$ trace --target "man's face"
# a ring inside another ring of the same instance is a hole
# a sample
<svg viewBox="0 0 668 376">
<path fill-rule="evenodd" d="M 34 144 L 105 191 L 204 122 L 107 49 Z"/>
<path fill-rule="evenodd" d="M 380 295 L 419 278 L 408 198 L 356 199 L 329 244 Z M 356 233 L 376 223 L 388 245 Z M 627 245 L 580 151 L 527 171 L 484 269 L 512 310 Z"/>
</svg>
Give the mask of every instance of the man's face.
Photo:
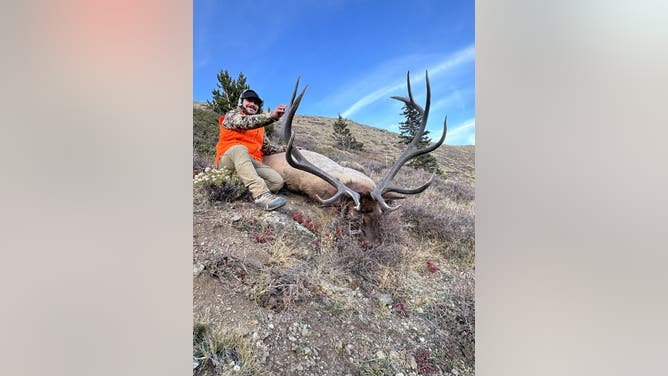
<svg viewBox="0 0 668 376">
<path fill-rule="evenodd" d="M 259 109 L 259 102 L 254 98 L 250 98 L 248 99 L 243 99 L 242 102 L 242 106 L 246 112 L 246 113 L 251 115 L 256 114 Z"/>
</svg>

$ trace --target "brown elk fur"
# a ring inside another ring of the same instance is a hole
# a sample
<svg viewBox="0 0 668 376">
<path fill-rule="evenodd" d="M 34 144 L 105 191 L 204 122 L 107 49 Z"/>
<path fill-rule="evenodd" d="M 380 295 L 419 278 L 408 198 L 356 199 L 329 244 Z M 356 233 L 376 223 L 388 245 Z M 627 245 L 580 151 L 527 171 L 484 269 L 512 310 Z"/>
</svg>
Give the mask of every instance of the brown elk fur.
<svg viewBox="0 0 668 376">
<path fill-rule="evenodd" d="M 279 153 L 265 156 L 264 155 L 263 163 L 278 171 L 286 182 L 286 186 L 290 191 L 302 192 L 314 199 L 318 196 L 324 199 L 328 198 L 337 192 L 336 188 L 322 179 L 308 172 L 291 167 L 286 160 L 285 153 Z M 372 192 L 376 185 L 372 179 L 357 170 L 341 166 L 329 158 L 318 153 L 306 150 L 300 150 L 305 158 L 318 167 L 341 181 L 341 182 L 360 194 Z"/>
</svg>

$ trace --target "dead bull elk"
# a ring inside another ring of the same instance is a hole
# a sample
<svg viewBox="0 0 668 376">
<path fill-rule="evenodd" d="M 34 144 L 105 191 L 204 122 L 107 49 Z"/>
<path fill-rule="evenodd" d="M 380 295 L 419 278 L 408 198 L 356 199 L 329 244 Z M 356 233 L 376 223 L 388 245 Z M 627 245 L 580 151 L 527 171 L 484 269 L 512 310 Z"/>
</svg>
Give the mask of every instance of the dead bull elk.
<svg viewBox="0 0 668 376">
<path fill-rule="evenodd" d="M 331 205 L 347 195 L 354 203 L 353 216 L 360 217 L 360 229 L 363 240 L 373 243 L 378 241 L 378 221 L 381 215 L 395 210 L 401 206 L 389 206 L 388 201 L 405 198 L 403 195 L 419 194 L 429 187 L 434 179 L 434 175 L 424 184 L 416 188 L 402 188 L 391 182 L 404 164 L 414 158 L 432 152 L 445 141 L 447 126 L 447 116 L 443 124 L 443 134 L 438 142 L 421 149 L 417 146 L 423 135 L 427 122 L 430 105 L 430 87 L 428 75 L 426 73 L 426 103 L 424 109 L 414 102 L 410 84 L 410 75 L 407 74 L 408 97 L 391 97 L 404 103 L 417 111 L 421 120 L 413 139 L 378 184 L 369 177 L 359 171 L 341 166 L 332 160 L 318 153 L 292 147 L 295 136 L 292 130 L 292 122 L 305 91 L 306 86 L 296 98 L 299 83 L 298 79 L 293 92 L 289 108 L 284 118 L 281 130 L 283 139 L 288 140 L 288 148 L 286 152 L 265 156 L 263 161 L 282 175 L 289 190 L 301 192 L 325 205 Z"/>
</svg>

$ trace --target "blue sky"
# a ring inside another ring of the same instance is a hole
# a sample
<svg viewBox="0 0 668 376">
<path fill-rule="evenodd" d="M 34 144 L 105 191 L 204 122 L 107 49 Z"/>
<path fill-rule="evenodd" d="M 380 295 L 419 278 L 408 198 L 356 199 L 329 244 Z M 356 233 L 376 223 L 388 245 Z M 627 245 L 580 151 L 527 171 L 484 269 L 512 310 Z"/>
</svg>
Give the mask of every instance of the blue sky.
<svg viewBox="0 0 668 376">
<path fill-rule="evenodd" d="M 438 0 L 327 0 L 317 1 L 295 0 L 271 1 L 266 0 L 248 1 L 194 0 L 193 61 L 193 100 L 201 101 L 211 100 L 211 91 L 216 88 L 218 71 L 227 70 L 235 79 L 241 71 L 248 79 L 248 84 L 261 95 L 267 108 L 289 102 L 295 81 L 300 76 L 300 86 L 309 85 L 298 112 L 304 115 L 335 117 L 339 114 L 355 122 L 398 132 L 398 124 L 404 120 L 401 111 L 403 104 L 389 96 L 406 96 L 406 73 L 410 71 L 413 94 L 418 104 L 424 106 L 425 92 L 424 72 L 428 69 L 431 88 L 431 108 L 427 128 L 434 141 L 441 136 L 444 116 L 448 117 L 447 145 L 475 145 L 474 46 L 474 0 Z"/>
</svg>

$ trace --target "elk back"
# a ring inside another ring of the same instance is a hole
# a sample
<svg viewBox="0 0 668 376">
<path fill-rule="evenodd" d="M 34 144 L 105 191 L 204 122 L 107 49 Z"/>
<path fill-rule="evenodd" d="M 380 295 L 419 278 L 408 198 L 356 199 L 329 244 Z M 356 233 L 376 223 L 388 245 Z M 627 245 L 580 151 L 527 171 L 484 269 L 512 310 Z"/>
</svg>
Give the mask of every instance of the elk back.
<svg viewBox="0 0 668 376">
<path fill-rule="evenodd" d="M 285 153 L 278 153 L 270 155 L 264 156 L 263 163 L 269 166 L 278 172 L 282 176 L 286 183 L 287 188 L 292 191 L 302 192 L 315 199 L 316 195 L 324 199 L 331 197 L 337 190 L 336 188 L 320 178 L 310 173 L 300 170 L 294 168 L 287 163 Z M 356 170 L 342 166 L 322 154 L 306 150 L 300 150 L 304 157 L 310 162 L 334 177 L 338 178 L 341 182 L 360 194 L 372 192 L 376 185 L 372 179 L 364 174 Z"/>
</svg>

